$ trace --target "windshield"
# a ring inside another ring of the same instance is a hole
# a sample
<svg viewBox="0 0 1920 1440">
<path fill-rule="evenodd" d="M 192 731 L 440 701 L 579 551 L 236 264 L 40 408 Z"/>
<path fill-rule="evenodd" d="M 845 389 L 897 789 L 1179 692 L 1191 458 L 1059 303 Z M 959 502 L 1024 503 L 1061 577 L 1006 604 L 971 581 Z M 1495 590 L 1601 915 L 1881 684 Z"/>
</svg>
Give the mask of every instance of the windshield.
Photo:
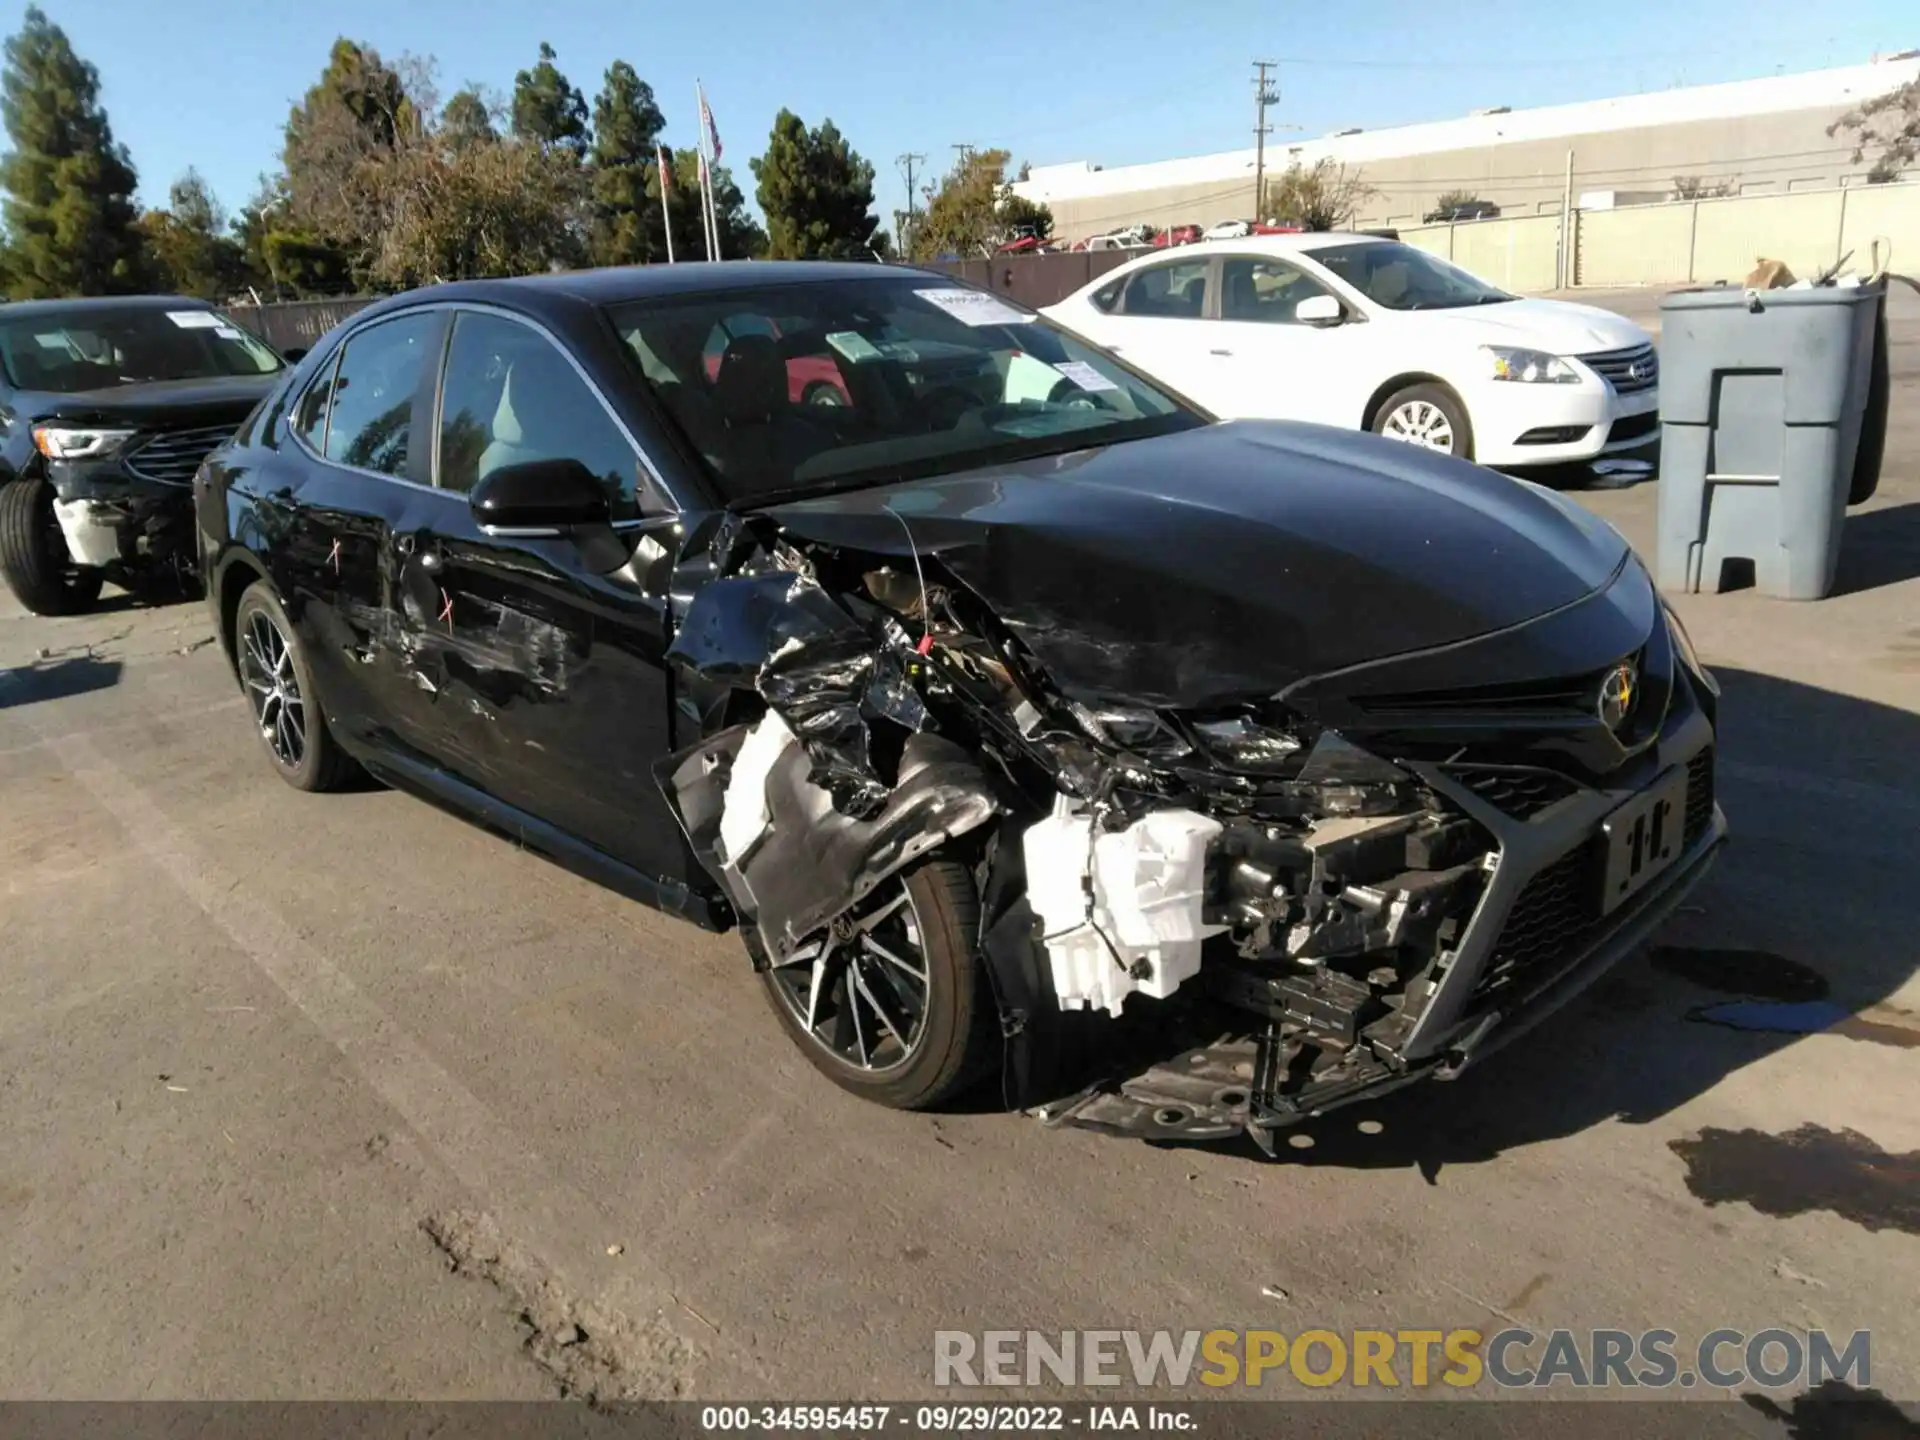
<svg viewBox="0 0 1920 1440">
<path fill-rule="evenodd" d="M 57 393 L 74 393 L 142 383 L 270 374 L 284 368 L 279 357 L 216 310 L 131 307 L 123 310 L 89 308 L 66 315 L 52 313 L 0 321 L 0 363 L 16 388 Z"/>
<path fill-rule="evenodd" d="M 1398 242 L 1364 242 L 1310 250 L 1311 259 L 1376 303 L 1390 309 L 1406 311 L 1454 308 L 1508 301 L 1516 297 L 1492 287 L 1470 273 L 1423 250 Z"/>
<path fill-rule="evenodd" d="M 935 474 L 1162 434 L 1207 423 L 1204 418 L 1105 355 L 996 296 L 922 276 L 798 284 L 648 301 L 613 308 L 612 316 L 654 394 L 709 470 L 728 502 L 747 503 Z"/>
</svg>

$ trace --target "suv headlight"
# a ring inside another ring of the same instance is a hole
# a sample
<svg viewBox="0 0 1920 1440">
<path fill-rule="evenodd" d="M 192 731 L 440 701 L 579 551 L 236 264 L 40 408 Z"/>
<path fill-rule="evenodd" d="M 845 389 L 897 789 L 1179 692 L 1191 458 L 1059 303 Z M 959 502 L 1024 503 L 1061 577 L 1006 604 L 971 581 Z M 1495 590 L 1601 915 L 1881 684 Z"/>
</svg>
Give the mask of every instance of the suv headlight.
<svg viewBox="0 0 1920 1440">
<path fill-rule="evenodd" d="M 1490 357 L 1492 368 L 1491 379 L 1527 383 L 1578 383 L 1581 377 L 1568 361 L 1558 356 L 1535 350 L 1485 345 L 1482 350 Z"/>
<path fill-rule="evenodd" d="M 32 432 L 36 448 L 42 455 L 55 460 L 100 459 L 114 454 L 136 434 L 135 430 L 94 427 L 77 427 L 57 425 L 36 425 Z"/>
</svg>

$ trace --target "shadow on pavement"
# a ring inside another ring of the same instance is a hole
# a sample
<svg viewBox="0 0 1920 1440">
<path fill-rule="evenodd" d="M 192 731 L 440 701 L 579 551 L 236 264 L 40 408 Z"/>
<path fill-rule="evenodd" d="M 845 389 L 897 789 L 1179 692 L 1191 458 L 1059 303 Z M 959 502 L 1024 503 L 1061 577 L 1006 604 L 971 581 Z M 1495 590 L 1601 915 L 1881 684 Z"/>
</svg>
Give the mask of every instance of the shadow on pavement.
<svg viewBox="0 0 1920 1440">
<path fill-rule="evenodd" d="M 1920 576 L 1920 503 L 1908 503 L 1848 513 L 1834 590 L 1835 595 L 1851 594 L 1900 583 Z"/>
<path fill-rule="evenodd" d="M 9 708 L 52 700 L 109 688 L 119 682 L 122 667 L 121 662 L 83 655 L 48 660 L 0 670 L 0 708 Z"/>
<path fill-rule="evenodd" d="M 1806 1026 L 1749 1029 L 1711 1023 L 1717 1002 L 1746 997 L 1770 1002 L 1830 996 L 1842 1021 L 1829 1032 L 1852 1043 L 1905 1046 L 1920 1018 L 1885 1003 L 1916 971 L 1907 923 L 1920 857 L 1920 776 L 1895 757 L 1920 755 L 1920 715 L 1751 672 L 1723 670 L 1720 797 L 1733 837 L 1712 874 L 1667 924 L 1648 954 L 1632 957 L 1559 1014 L 1453 1082 L 1427 1082 L 1308 1121 L 1280 1135 L 1279 1163 L 1376 1169 L 1416 1168 L 1433 1184 L 1447 1167 L 1490 1161 L 1506 1151 L 1572 1135 L 1606 1122 L 1652 1122 L 1719 1085 L 1727 1076 L 1807 1038 Z M 1854 1171 L 1866 1177 L 1857 1154 L 1838 1141 L 1809 1145 L 1794 1117 L 1784 1117 L 1780 1137 L 1738 1132 L 1726 1145 L 1792 1151 L 1814 1165 L 1833 1159 L 1834 1177 L 1796 1177 L 1807 1193 L 1840 1195 L 1839 1212 L 1880 1205 L 1878 1186 L 1848 1201 Z M 1688 1181 L 1704 1204 L 1728 1201 L 1720 1156 L 1675 1151 L 1695 1170 Z M 1258 1160 L 1250 1141 L 1220 1148 Z M 1852 1018 L 1872 1006 L 1874 1025 Z M 1906 1211 L 1885 1222 L 1906 1229 Z"/>
</svg>

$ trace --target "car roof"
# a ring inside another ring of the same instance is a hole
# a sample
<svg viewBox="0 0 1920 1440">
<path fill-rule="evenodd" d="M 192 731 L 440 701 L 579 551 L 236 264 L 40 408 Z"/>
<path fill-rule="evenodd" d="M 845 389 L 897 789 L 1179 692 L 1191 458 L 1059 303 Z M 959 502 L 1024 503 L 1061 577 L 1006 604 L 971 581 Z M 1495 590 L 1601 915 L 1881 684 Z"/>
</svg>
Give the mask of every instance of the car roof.
<svg viewBox="0 0 1920 1440">
<path fill-rule="evenodd" d="M 54 315 L 69 315 L 132 310 L 154 310 L 213 309 L 211 303 L 203 299 L 174 295 L 125 295 L 9 301 L 0 306 L 0 319 Z"/>
<path fill-rule="evenodd" d="M 1377 244 L 1394 243 L 1383 236 L 1351 232 L 1327 231 L 1268 235 L 1251 235 L 1240 238 L 1198 242 L 1205 246 L 1232 246 L 1236 251 L 1274 254 L 1279 255 L 1303 253 L 1348 244 Z"/>
<path fill-rule="evenodd" d="M 894 279 L 932 279 L 954 284 L 951 276 L 909 267 L 862 262 L 795 261 L 742 261 L 627 266 L 553 272 L 520 277 L 458 282 L 407 292 L 393 300 L 495 300 L 538 311 L 546 303 L 579 302 L 598 307 L 664 296 L 692 295 L 807 284 Z"/>
</svg>

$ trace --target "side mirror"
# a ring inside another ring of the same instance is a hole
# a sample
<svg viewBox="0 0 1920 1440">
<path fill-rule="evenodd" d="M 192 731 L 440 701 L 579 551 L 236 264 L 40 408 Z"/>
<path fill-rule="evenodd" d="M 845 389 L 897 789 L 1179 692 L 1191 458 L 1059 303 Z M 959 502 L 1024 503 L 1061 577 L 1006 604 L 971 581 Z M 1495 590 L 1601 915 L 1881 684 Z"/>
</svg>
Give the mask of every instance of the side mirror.
<svg viewBox="0 0 1920 1440">
<path fill-rule="evenodd" d="M 611 503 L 602 482 L 577 459 L 538 460 L 503 467 L 482 478 L 469 495 L 470 508 L 476 522 L 489 533 L 509 533 L 525 536 L 556 536 L 572 528 L 610 525 Z"/>
<path fill-rule="evenodd" d="M 1298 323 L 1320 327 L 1334 326 L 1343 322 L 1346 310 L 1335 296 L 1328 294 L 1319 294 L 1301 301 L 1295 306 L 1294 317 Z"/>
<path fill-rule="evenodd" d="M 303 346 L 295 346 L 286 349 L 281 352 L 283 359 L 290 365 L 296 364 L 307 356 L 310 352 L 310 348 Z"/>
</svg>

